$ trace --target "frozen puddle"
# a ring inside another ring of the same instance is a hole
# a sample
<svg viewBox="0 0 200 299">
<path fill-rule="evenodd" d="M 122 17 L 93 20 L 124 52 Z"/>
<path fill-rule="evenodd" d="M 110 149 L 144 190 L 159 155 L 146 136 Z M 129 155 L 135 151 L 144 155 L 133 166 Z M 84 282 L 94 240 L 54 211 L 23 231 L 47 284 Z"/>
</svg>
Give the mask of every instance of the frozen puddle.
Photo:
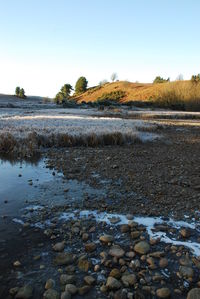
<svg viewBox="0 0 200 299">
<path fill-rule="evenodd" d="M 128 220 L 125 215 L 117 214 L 111 214 L 104 212 L 92 211 L 86 210 L 81 211 L 67 212 L 61 214 L 58 220 L 83 219 L 93 219 L 99 222 L 104 222 L 110 225 L 118 225 L 127 224 L 131 221 L 135 222 L 146 227 L 147 232 L 150 238 L 155 239 L 160 239 L 161 242 L 178 246 L 183 246 L 190 249 L 195 256 L 200 256 L 200 243 L 193 241 L 187 240 L 189 241 L 181 241 L 177 240 L 176 236 L 170 238 L 168 233 L 161 231 L 155 225 L 164 225 L 170 229 L 175 227 L 178 231 L 181 228 L 187 228 L 196 231 L 199 235 L 200 229 L 200 223 L 195 222 L 189 223 L 185 221 L 176 221 L 171 218 L 164 220 L 160 217 L 135 217 L 134 216 L 132 220 Z"/>
</svg>

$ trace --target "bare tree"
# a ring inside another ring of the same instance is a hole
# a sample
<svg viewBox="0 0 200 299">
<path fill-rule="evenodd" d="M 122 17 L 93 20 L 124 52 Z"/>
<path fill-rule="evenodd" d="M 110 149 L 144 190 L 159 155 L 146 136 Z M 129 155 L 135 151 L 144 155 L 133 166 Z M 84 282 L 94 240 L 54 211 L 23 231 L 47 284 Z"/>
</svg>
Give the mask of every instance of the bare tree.
<svg viewBox="0 0 200 299">
<path fill-rule="evenodd" d="M 180 74 L 176 77 L 176 81 L 183 81 L 184 80 L 183 75 L 184 74 Z"/>
<path fill-rule="evenodd" d="M 118 77 L 117 74 L 118 73 L 113 73 L 111 76 L 111 80 L 112 82 L 116 81 L 117 77 Z"/>
</svg>

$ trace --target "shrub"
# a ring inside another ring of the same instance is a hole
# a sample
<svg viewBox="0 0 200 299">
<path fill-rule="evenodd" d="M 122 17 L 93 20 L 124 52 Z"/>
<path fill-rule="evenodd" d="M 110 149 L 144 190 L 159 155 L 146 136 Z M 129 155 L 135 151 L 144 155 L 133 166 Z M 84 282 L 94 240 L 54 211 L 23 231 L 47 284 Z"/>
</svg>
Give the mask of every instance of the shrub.
<svg viewBox="0 0 200 299">
<path fill-rule="evenodd" d="M 196 75 L 192 75 L 191 80 L 193 83 L 197 83 L 200 82 L 200 74 Z"/>
<path fill-rule="evenodd" d="M 88 82 L 85 77 L 80 77 L 77 81 L 75 87 L 75 92 L 77 93 L 81 93 L 86 91 L 87 90 L 87 86 Z"/>
<path fill-rule="evenodd" d="M 97 102 L 98 104 L 109 105 L 118 104 L 120 101 L 121 100 L 126 96 L 126 92 L 121 90 L 117 90 L 119 91 L 113 91 L 109 93 L 104 93 L 99 97 L 97 98 Z"/>
<path fill-rule="evenodd" d="M 159 76 L 158 76 L 154 79 L 153 83 L 160 83 L 169 82 L 170 80 L 170 78 L 166 79 L 163 78 Z"/>
</svg>

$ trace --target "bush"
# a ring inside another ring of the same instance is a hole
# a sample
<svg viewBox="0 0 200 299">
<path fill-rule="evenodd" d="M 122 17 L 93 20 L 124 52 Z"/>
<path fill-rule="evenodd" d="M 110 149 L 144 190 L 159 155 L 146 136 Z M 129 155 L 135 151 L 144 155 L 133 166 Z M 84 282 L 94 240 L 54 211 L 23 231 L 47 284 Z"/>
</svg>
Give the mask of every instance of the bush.
<svg viewBox="0 0 200 299">
<path fill-rule="evenodd" d="M 192 75 L 191 80 L 193 83 L 197 83 L 200 82 L 200 74 L 196 75 Z"/>
<path fill-rule="evenodd" d="M 86 91 L 87 90 L 87 86 L 88 82 L 85 77 L 80 77 L 77 81 L 75 87 L 75 92 L 77 93 L 81 93 Z"/>
<path fill-rule="evenodd" d="M 170 80 L 170 78 L 166 79 L 163 78 L 159 76 L 158 76 L 154 79 L 153 83 L 160 83 L 169 82 Z"/>
<path fill-rule="evenodd" d="M 117 104 L 126 96 L 126 92 L 121 90 L 117 90 L 119 91 L 115 91 L 108 93 L 104 93 L 99 97 L 97 98 L 97 102 L 98 104 L 102 104 L 106 106 L 110 105 Z"/>
</svg>

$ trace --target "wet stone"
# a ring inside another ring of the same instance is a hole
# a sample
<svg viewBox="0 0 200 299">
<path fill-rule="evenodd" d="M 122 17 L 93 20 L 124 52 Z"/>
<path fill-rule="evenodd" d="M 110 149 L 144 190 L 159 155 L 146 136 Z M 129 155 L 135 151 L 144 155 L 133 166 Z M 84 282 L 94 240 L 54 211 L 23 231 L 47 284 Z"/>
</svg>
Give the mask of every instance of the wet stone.
<svg viewBox="0 0 200 299">
<path fill-rule="evenodd" d="M 43 298 L 46 299 L 59 299 L 59 297 L 60 297 L 58 292 L 56 290 L 52 289 L 47 289 L 49 290 L 45 291 L 44 295 L 43 293 Z"/>
<path fill-rule="evenodd" d="M 28 299 L 32 297 L 33 291 L 33 287 L 29 285 L 26 285 L 20 288 L 19 289 L 15 297 L 16 298 L 24 299 Z"/>
<path fill-rule="evenodd" d="M 156 291 L 156 296 L 157 294 L 158 298 L 169 298 L 171 294 L 170 290 L 167 288 L 161 288 Z"/>
<path fill-rule="evenodd" d="M 46 281 L 45 288 L 45 289 L 49 289 L 54 288 L 55 284 L 55 281 L 53 279 L 49 279 Z"/>
<path fill-rule="evenodd" d="M 55 259 L 55 264 L 58 265 L 68 265 L 73 263 L 73 255 L 70 253 L 65 252 L 61 253 L 58 253 L 58 254 Z"/>
<path fill-rule="evenodd" d="M 116 290 L 120 288 L 121 288 L 121 283 L 116 279 L 110 276 L 111 277 L 108 277 L 106 285 L 107 288 L 111 290 Z"/>
<path fill-rule="evenodd" d="M 200 297 L 200 288 L 194 288 L 190 290 L 187 295 L 187 299 L 199 299 Z"/>
<path fill-rule="evenodd" d="M 114 237 L 112 235 L 108 235 L 106 234 L 101 236 L 99 237 L 101 238 L 99 238 L 102 243 L 107 243 L 105 244 L 109 243 L 112 243 L 114 241 Z"/>
<path fill-rule="evenodd" d="M 120 258 L 124 256 L 125 252 L 120 246 L 116 245 L 114 245 L 114 247 L 113 245 L 109 251 L 109 255 L 114 256 L 112 257 Z"/>
<path fill-rule="evenodd" d="M 66 284 L 65 289 L 65 291 L 69 292 L 70 294 L 75 295 L 76 294 L 78 290 L 76 286 L 73 284 Z"/>
<path fill-rule="evenodd" d="M 134 246 L 135 253 L 136 252 L 143 255 L 143 254 L 147 254 L 150 250 L 150 246 L 146 241 L 142 241 L 138 243 Z"/>
<path fill-rule="evenodd" d="M 135 274 L 131 274 L 127 275 L 123 275 L 121 279 L 123 283 L 126 287 L 133 286 L 134 286 L 136 282 L 136 278 Z"/>
</svg>

